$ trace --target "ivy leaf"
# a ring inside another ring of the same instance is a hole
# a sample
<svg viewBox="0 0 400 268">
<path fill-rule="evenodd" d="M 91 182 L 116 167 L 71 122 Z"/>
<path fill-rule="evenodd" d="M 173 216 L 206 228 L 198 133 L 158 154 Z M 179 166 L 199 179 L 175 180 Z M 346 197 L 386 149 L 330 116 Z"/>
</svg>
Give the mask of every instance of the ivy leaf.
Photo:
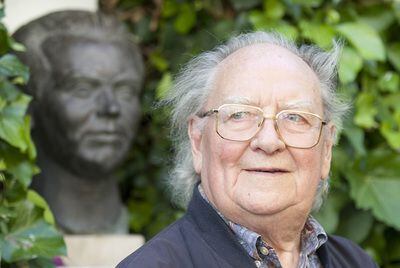
<svg viewBox="0 0 400 268">
<path fill-rule="evenodd" d="M 371 27 L 365 24 L 356 22 L 352 22 L 350 23 L 344 23 L 337 26 L 338 32 L 345 36 L 350 42 L 358 51 L 363 58 L 367 60 L 372 60 L 385 61 L 385 48 L 383 43 L 378 33 Z"/>
<path fill-rule="evenodd" d="M 390 27 L 390 25 L 394 23 L 396 19 L 392 11 L 386 6 L 380 3 L 378 4 L 368 6 L 368 8 L 362 10 L 362 12 L 358 18 L 356 19 L 361 22 L 369 25 L 379 32 L 385 31 L 386 29 Z"/>
<path fill-rule="evenodd" d="M 9 39 L 8 35 L 7 30 L 3 24 L 0 24 L 0 53 L 1 55 L 7 53 L 7 51 L 9 50 L 8 37 Z"/>
<path fill-rule="evenodd" d="M 7 163 L 9 165 L 9 169 L 8 171 L 12 174 L 26 187 L 30 186 L 31 180 L 34 175 L 39 173 L 39 169 L 33 164 L 28 161 L 22 161 L 15 164 L 17 165 L 12 165 L 12 166 Z"/>
<path fill-rule="evenodd" d="M 0 172 L 5 170 L 7 167 L 6 163 L 5 163 L 4 159 L 0 159 Z M 1 182 L 1 178 L 0 180 Z"/>
<path fill-rule="evenodd" d="M 279 32 L 288 38 L 294 40 L 296 39 L 298 35 L 298 31 L 296 27 L 293 26 L 285 21 L 281 21 L 277 22 L 269 19 L 265 16 L 265 14 L 259 11 L 256 10 L 249 13 L 249 20 L 250 22 L 253 26 L 255 30 L 275 31 Z"/>
<path fill-rule="evenodd" d="M 27 67 L 20 62 L 18 58 L 15 55 L 7 54 L 0 58 L 0 74 L 5 76 L 8 77 L 21 77 L 25 83 L 28 81 L 29 77 L 28 67 Z"/>
<path fill-rule="evenodd" d="M 323 0 L 291 0 L 288 2 L 295 4 L 299 4 L 303 6 L 310 7 L 317 7 L 321 5 L 322 1 Z"/>
<path fill-rule="evenodd" d="M 249 9 L 261 3 L 263 1 L 259 0 L 230 0 L 235 10 L 237 10 L 237 11 Z"/>
<path fill-rule="evenodd" d="M 358 210 L 354 208 L 350 207 L 346 207 L 344 211 L 344 215 L 342 215 L 340 223 L 337 232 L 338 234 L 350 239 L 357 243 L 360 243 L 364 241 L 368 235 L 373 225 L 374 220 L 373 217 L 369 211 L 362 210 Z"/>
<path fill-rule="evenodd" d="M 388 58 L 391 64 L 400 72 L 400 43 L 394 43 L 388 46 Z"/>
<path fill-rule="evenodd" d="M 270 29 L 281 33 L 282 34 L 286 37 L 293 40 L 296 40 L 298 36 L 298 32 L 297 28 L 288 23 L 284 22 L 279 22 L 279 23 L 275 25 Z"/>
<path fill-rule="evenodd" d="M 26 50 L 25 46 L 22 44 L 17 42 L 11 37 L 9 37 L 8 41 L 10 46 L 12 50 L 20 52 L 25 52 Z"/>
<path fill-rule="evenodd" d="M 364 92 L 360 94 L 359 94 L 356 101 L 356 113 L 354 117 L 354 120 L 355 124 L 361 127 L 366 128 L 371 128 L 379 126 L 375 120 L 375 116 L 378 114 L 378 110 L 375 105 L 375 96 L 369 93 Z"/>
<path fill-rule="evenodd" d="M 163 72 L 167 70 L 168 68 L 168 61 L 157 51 L 155 51 L 150 54 L 149 59 L 150 62 L 158 71 Z"/>
<path fill-rule="evenodd" d="M 392 5 L 395 16 L 396 17 L 398 22 L 400 23 L 400 2 L 396 1 L 394 1 Z"/>
<path fill-rule="evenodd" d="M 323 205 L 319 211 L 312 214 L 321 224 L 324 228 L 327 233 L 334 233 L 339 223 L 339 212 L 348 200 L 349 198 L 340 192 L 333 192 L 328 195 L 328 198 L 324 201 Z"/>
<path fill-rule="evenodd" d="M 25 115 L 29 104 L 32 98 L 29 96 L 25 94 L 19 94 L 16 99 L 15 99 L 8 105 L 7 109 L 3 111 L 3 115 L 7 117 L 11 117 L 17 119 L 17 118 L 22 119 Z"/>
<path fill-rule="evenodd" d="M 20 94 L 17 99 L 10 103 L 8 106 L 4 107 L 0 113 L 0 138 L 6 141 L 10 144 L 18 148 L 24 153 L 28 148 L 28 144 L 31 140 L 27 140 L 26 131 L 27 126 L 23 119 L 27 109 L 29 103 L 31 99 L 30 97 L 24 94 Z"/>
<path fill-rule="evenodd" d="M 366 150 L 364 144 L 364 134 L 363 130 L 353 125 L 347 125 L 349 126 L 345 126 L 343 132 L 358 155 L 364 155 L 366 154 Z"/>
<path fill-rule="evenodd" d="M 327 24 L 334 25 L 340 22 L 340 14 L 337 10 L 330 8 L 327 12 L 325 20 Z"/>
<path fill-rule="evenodd" d="M 43 209 L 44 211 L 44 218 L 49 224 L 54 225 L 55 223 L 54 217 L 47 203 L 37 192 L 32 190 L 28 190 L 27 196 L 27 200 L 31 201 L 34 204 L 38 207 Z"/>
<path fill-rule="evenodd" d="M 303 21 L 300 21 L 299 26 L 302 32 L 302 35 L 306 38 L 313 41 L 318 45 L 321 47 L 326 48 L 332 46 L 332 42 L 335 36 L 335 30 L 331 26 L 324 24 L 319 24 L 314 22 L 310 22 L 305 20 L 301 20 Z"/>
<path fill-rule="evenodd" d="M 3 259 L 8 262 L 15 262 L 17 261 L 34 259 L 40 256 L 43 258 L 51 258 L 57 255 L 66 255 L 66 249 L 62 236 L 57 232 L 53 226 L 42 220 L 38 220 L 32 224 L 23 226 L 18 229 L 6 234 L 0 242 L 1 244 L 3 255 Z"/>
<path fill-rule="evenodd" d="M 137 231 L 144 227 L 142 226 L 148 225 L 151 220 L 152 212 L 152 204 L 151 204 L 144 202 L 129 202 L 128 206 L 130 213 L 130 228 L 135 231 Z"/>
<path fill-rule="evenodd" d="M 28 115 L 27 114 L 24 118 L 24 135 L 25 141 L 27 145 L 27 153 L 30 160 L 34 160 L 35 159 L 37 154 L 35 145 L 32 140 L 31 135 L 31 117 Z"/>
<path fill-rule="evenodd" d="M 18 148 L 22 151 L 24 151 L 28 148 L 24 140 L 23 135 L 23 121 L 18 118 L 13 118 L 2 116 L 0 118 L 0 138 L 1 138 L 10 144 Z"/>
<path fill-rule="evenodd" d="M 382 122 L 382 123 L 380 127 L 380 131 L 381 133 L 385 138 L 390 146 L 394 149 L 400 151 L 400 131 L 397 126 L 397 131 L 394 127 L 390 122 L 386 121 Z"/>
<path fill-rule="evenodd" d="M 15 100 L 21 93 L 18 90 L 16 86 L 9 81 L 4 77 L 0 77 L 0 96 L 4 98 L 6 100 L 11 102 Z"/>
<path fill-rule="evenodd" d="M 178 11 L 179 9 L 179 5 L 176 1 L 170 0 L 166 0 L 162 2 L 162 6 L 161 13 L 162 17 L 167 18 L 174 16 Z"/>
<path fill-rule="evenodd" d="M 39 172 L 39 168 L 34 164 L 30 161 L 26 159 L 26 155 L 22 153 L 16 148 L 6 143 L 2 145 L 4 146 L 0 146 L 0 155 L 2 155 L 6 165 L 7 165 L 7 171 L 21 184 L 26 188 L 30 184 L 32 176 L 33 176 Z"/>
<path fill-rule="evenodd" d="M 353 49 L 349 47 L 345 47 L 343 50 L 340 60 L 338 72 L 340 81 L 345 84 L 348 83 L 353 82 L 356 78 L 363 65 L 362 59 L 357 52 Z"/>
<path fill-rule="evenodd" d="M 192 29 L 196 22 L 196 12 L 193 5 L 192 5 L 188 3 L 185 3 L 180 6 L 180 10 L 179 13 L 174 22 L 174 27 L 177 32 L 181 34 L 186 34 Z"/>
<path fill-rule="evenodd" d="M 5 15 L 4 10 L 4 4 L 2 3 L 0 3 L 0 19 L 4 18 Z"/>
<path fill-rule="evenodd" d="M 172 75 L 168 72 L 166 73 L 164 73 L 157 87 L 156 91 L 156 95 L 157 99 L 162 99 L 166 96 L 172 85 Z"/>
<path fill-rule="evenodd" d="M 348 178 L 351 188 L 350 195 L 355 200 L 357 207 L 364 209 L 371 209 L 373 214 L 379 219 L 398 230 L 400 230 L 400 201 L 400 197 L 398 193 L 400 186 L 400 155 L 384 150 L 375 150 L 370 153 L 367 158 L 356 162 L 353 168 L 348 171 Z"/>
<path fill-rule="evenodd" d="M 281 1 L 275 0 L 264 0 L 264 12 L 267 18 L 274 20 L 277 20 L 282 18 L 285 13 L 285 7 L 282 3 Z"/>
<path fill-rule="evenodd" d="M 379 78 L 378 85 L 381 90 L 385 92 L 389 92 L 393 93 L 399 90 L 400 80 L 400 79 L 399 75 L 393 72 L 389 71 Z"/>
<path fill-rule="evenodd" d="M 395 239 L 395 237 L 392 237 L 391 242 L 392 242 L 388 248 L 389 250 L 388 255 L 389 255 L 391 260 L 396 261 L 396 260 L 400 260 L 400 241 L 399 239 Z"/>
</svg>

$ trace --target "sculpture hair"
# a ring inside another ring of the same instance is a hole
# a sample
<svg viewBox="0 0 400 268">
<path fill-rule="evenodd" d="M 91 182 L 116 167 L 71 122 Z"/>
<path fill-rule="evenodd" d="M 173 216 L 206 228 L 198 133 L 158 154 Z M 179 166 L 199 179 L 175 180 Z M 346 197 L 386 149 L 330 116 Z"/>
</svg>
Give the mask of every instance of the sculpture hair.
<svg viewBox="0 0 400 268">
<path fill-rule="evenodd" d="M 51 82 L 52 73 L 50 64 L 46 56 L 44 44 L 50 40 L 54 42 L 61 41 L 63 37 L 70 36 L 91 41 L 99 41 L 122 44 L 129 46 L 131 52 L 139 75 L 138 77 L 143 77 L 144 70 L 142 57 L 139 49 L 133 41 L 131 35 L 123 23 L 116 18 L 102 13 L 94 13 L 86 11 L 68 10 L 48 14 L 30 22 L 17 30 L 13 35 L 14 39 L 18 42 L 22 43 L 26 48 L 26 52 L 17 53 L 18 57 L 30 68 L 32 75 L 27 88 L 28 93 L 38 98 L 43 94 L 43 90 L 47 87 L 52 87 L 47 83 Z"/>
</svg>

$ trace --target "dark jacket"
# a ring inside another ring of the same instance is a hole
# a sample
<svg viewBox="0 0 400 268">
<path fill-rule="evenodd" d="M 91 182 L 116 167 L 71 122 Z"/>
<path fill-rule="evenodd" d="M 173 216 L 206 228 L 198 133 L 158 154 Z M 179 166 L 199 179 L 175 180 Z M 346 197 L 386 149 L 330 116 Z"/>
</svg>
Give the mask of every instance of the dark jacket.
<svg viewBox="0 0 400 268">
<path fill-rule="evenodd" d="M 117 267 L 120 268 L 130 268 L 134 267 L 143 268 L 188 268 L 192 267 L 201 268 L 211 268 L 236 267 L 240 268 L 255 267 L 254 261 L 247 253 L 238 242 L 234 234 L 215 211 L 201 196 L 196 187 L 194 193 L 185 216 L 164 230 L 144 245 L 121 262 Z M 317 253 L 324 268 L 347 268 L 361 268 L 378 267 L 371 259 L 360 247 L 348 240 L 337 236 L 329 236 L 328 241 L 318 249 Z"/>
</svg>

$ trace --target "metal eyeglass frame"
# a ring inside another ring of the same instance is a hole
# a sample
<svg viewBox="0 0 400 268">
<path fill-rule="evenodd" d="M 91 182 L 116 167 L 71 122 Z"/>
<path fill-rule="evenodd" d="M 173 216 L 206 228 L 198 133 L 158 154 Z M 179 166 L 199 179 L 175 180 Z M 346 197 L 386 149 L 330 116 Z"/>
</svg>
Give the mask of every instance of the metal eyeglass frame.
<svg viewBox="0 0 400 268">
<path fill-rule="evenodd" d="M 244 140 L 239 140 L 229 139 L 224 137 L 219 133 L 218 128 L 218 116 L 215 122 L 215 129 L 218 135 L 223 139 L 233 141 L 244 141 L 242 142 L 248 141 L 255 137 L 261 129 L 265 119 L 272 119 L 274 122 L 274 127 L 278 135 L 287 147 L 302 149 L 309 149 L 315 146 L 319 143 L 322 131 L 323 126 L 324 126 L 328 123 L 325 121 L 318 115 L 310 112 L 294 110 L 283 110 L 278 113 L 274 116 L 264 116 L 264 112 L 261 108 L 254 106 L 242 104 L 235 104 L 224 104 L 220 106 L 216 109 L 212 109 L 208 111 L 202 113 L 198 113 L 197 116 L 201 118 L 207 117 L 219 112 L 219 110 L 225 106 L 232 105 L 243 107 L 252 108 L 258 110 L 263 116 L 263 118 L 259 125 L 258 129 L 253 136 L 248 139 Z M 281 113 L 290 112 L 301 113 L 316 116 L 321 122 L 319 131 L 318 138 L 315 143 L 311 146 L 305 147 L 300 147 L 288 145 L 284 138 L 282 136 L 277 125 L 277 119 Z"/>
</svg>

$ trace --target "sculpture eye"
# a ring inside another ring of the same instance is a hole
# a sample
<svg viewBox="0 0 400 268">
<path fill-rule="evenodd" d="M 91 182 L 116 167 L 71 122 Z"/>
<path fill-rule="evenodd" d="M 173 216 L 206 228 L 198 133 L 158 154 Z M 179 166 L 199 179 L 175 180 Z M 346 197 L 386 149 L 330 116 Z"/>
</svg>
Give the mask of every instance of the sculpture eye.
<svg viewBox="0 0 400 268">
<path fill-rule="evenodd" d="M 78 83 L 76 84 L 75 84 L 72 90 L 72 92 L 75 97 L 82 98 L 86 98 L 90 97 L 93 91 L 93 86 L 88 83 Z"/>
<path fill-rule="evenodd" d="M 117 95 L 117 96 L 127 98 L 132 97 L 132 96 L 136 94 L 134 94 L 134 90 L 132 86 L 133 85 L 127 84 L 119 84 L 114 87 L 114 90 Z"/>
<path fill-rule="evenodd" d="M 71 79 L 63 88 L 65 92 L 73 97 L 78 98 L 83 98 L 81 99 L 89 98 L 98 87 L 98 83 L 96 81 L 92 81 L 87 79 Z"/>
<path fill-rule="evenodd" d="M 118 97 L 125 98 L 130 98 L 138 95 L 139 92 L 138 91 L 136 83 L 134 83 L 130 81 L 123 81 L 116 83 L 114 86 L 114 91 Z"/>
</svg>

